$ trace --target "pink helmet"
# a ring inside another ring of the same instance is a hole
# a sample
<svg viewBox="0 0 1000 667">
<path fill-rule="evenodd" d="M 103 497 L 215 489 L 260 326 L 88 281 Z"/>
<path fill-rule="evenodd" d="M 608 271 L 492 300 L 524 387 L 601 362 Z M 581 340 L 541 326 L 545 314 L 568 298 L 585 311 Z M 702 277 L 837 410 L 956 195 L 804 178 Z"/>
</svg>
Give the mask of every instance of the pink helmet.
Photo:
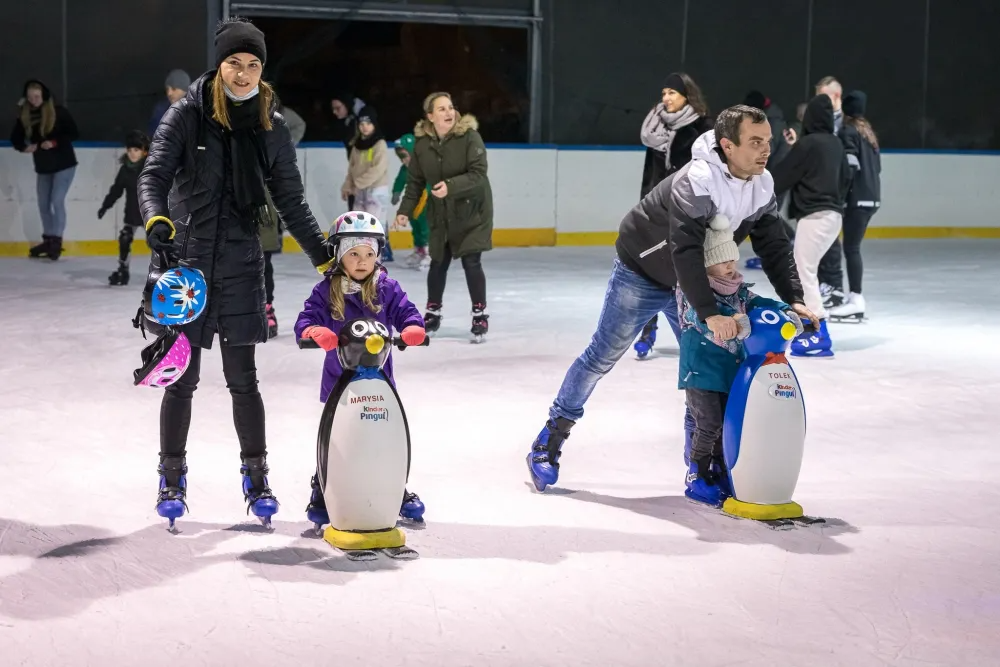
<svg viewBox="0 0 1000 667">
<path fill-rule="evenodd" d="M 143 364 L 141 368 L 134 371 L 134 384 L 138 386 L 145 386 L 163 388 L 175 383 L 187 369 L 191 360 L 192 349 L 188 338 L 171 327 L 167 327 L 165 332 L 149 345 L 142 350 L 141 356 Z"/>
</svg>

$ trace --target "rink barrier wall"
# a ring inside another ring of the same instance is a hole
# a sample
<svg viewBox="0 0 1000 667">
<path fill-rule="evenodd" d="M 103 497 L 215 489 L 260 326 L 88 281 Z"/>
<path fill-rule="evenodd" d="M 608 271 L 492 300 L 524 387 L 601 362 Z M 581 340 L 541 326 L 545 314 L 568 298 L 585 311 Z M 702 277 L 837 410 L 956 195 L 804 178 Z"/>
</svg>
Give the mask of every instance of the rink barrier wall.
<svg viewBox="0 0 1000 667">
<path fill-rule="evenodd" d="M 636 203 L 644 158 L 642 147 L 489 144 L 490 179 L 494 195 L 495 223 L 493 242 L 495 247 L 613 245 L 621 217 Z M 883 157 L 883 205 L 868 230 L 867 238 L 1000 238 L 1000 189 L 995 186 L 995 174 L 1000 173 L 1000 152 L 886 151 Z M 64 243 L 68 255 L 117 255 L 117 235 L 124 209 L 124 198 L 100 221 L 95 215 L 117 172 L 121 147 L 110 143 L 80 142 L 76 144 L 79 165 L 67 202 L 69 220 Z M 0 145 L 0 256 L 24 256 L 41 233 L 31 158 L 13 151 L 7 143 Z M 298 156 L 310 206 L 324 228 L 347 208 L 338 195 L 346 170 L 346 155 L 341 143 L 316 142 L 299 145 Z M 412 248 L 412 236 L 406 231 L 389 233 L 394 249 Z M 299 246 L 286 234 L 285 251 L 296 252 Z M 136 253 L 146 252 L 145 244 L 137 239 Z M 400 165 L 393 163 L 392 176 Z"/>
</svg>

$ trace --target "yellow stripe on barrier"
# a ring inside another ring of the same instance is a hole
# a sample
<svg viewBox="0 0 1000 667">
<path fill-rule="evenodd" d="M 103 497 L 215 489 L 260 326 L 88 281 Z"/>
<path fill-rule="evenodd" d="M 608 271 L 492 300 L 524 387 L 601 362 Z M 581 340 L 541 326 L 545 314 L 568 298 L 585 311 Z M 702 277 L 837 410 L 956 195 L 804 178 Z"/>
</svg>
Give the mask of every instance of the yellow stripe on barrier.
<svg viewBox="0 0 1000 667">
<path fill-rule="evenodd" d="M 493 243 L 495 247 L 612 246 L 618 235 L 616 231 L 602 232 L 575 232 L 559 233 L 553 228 L 526 228 L 514 229 L 496 228 L 493 233 Z M 936 239 L 953 238 L 976 239 L 1000 239 L 1000 227 L 873 227 L 868 229 L 866 239 Z M 118 252 L 118 240 L 63 240 L 63 254 L 69 256 L 116 256 Z M 10 242 L 0 242 L 0 257 L 27 257 L 29 248 L 37 242 L 14 241 Z M 389 237 L 393 249 L 407 250 L 413 247 L 411 231 L 389 231 Z M 299 245 L 286 233 L 283 237 L 283 252 L 301 252 Z M 136 239 L 133 246 L 133 255 L 137 256 L 150 253 L 144 240 Z"/>
</svg>

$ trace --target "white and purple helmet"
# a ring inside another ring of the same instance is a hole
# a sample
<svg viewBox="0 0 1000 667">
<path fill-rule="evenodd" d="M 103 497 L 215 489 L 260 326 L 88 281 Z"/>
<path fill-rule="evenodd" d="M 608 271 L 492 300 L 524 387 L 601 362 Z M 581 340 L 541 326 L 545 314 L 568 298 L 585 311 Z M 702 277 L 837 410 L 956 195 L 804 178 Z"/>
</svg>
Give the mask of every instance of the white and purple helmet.
<svg viewBox="0 0 1000 667">
<path fill-rule="evenodd" d="M 383 225 L 375 215 L 362 211 L 350 211 L 338 217 L 331 228 L 328 240 L 331 257 L 335 258 L 338 265 L 346 252 L 352 247 L 363 244 L 371 246 L 377 257 L 381 256 L 386 243 L 386 233 Z"/>
</svg>

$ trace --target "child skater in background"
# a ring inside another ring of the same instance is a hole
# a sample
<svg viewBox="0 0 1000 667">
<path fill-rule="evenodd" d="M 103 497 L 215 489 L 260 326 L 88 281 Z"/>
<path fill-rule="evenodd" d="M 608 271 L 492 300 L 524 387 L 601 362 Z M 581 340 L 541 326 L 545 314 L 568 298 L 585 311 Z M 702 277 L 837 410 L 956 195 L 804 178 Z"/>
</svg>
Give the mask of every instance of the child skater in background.
<svg viewBox="0 0 1000 667">
<path fill-rule="evenodd" d="M 347 175 L 341 192 L 343 201 L 347 201 L 352 195 L 355 199 L 355 210 L 369 213 L 379 220 L 386 220 L 389 213 L 390 200 L 388 148 L 382 132 L 378 125 L 377 114 L 373 108 L 366 106 L 359 112 L 357 129 L 358 133 L 351 147 Z M 393 262 L 393 255 L 387 236 L 384 241 L 384 249 L 381 262 Z"/>
<path fill-rule="evenodd" d="M 117 270 L 109 276 L 109 285 L 127 285 L 129 281 L 129 261 L 136 228 L 143 226 L 143 220 L 139 209 L 137 191 L 137 181 L 145 163 L 150 144 L 149 138 L 142 131 L 132 130 L 126 137 L 126 152 L 120 158 L 120 167 L 115 179 L 97 214 L 98 219 L 102 219 L 124 193 L 126 198 L 124 218 L 118 238 L 119 244 L 119 264 Z"/>
<path fill-rule="evenodd" d="M 413 235 L 414 251 L 407 259 L 405 264 L 407 268 L 423 270 L 429 268 L 431 261 L 427 248 L 429 231 L 426 216 L 426 207 L 429 189 L 425 188 L 409 220 Z M 408 175 L 408 168 L 412 155 L 415 139 L 414 134 L 410 133 L 401 137 L 395 144 L 395 151 L 402 164 L 393 185 L 391 205 L 398 205 L 406 186 Z"/>
<path fill-rule="evenodd" d="M 737 337 L 724 340 L 709 330 L 678 287 L 677 292 L 681 330 L 679 373 L 679 389 L 685 390 L 687 404 L 696 424 L 685 455 L 688 466 L 685 495 L 690 499 L 718 507 L 731 493 L 722 447 L 723 421 L 729 392 L 745 354 L 741 339 Z M 706 231 L 704 253 L 707 276 L 721 314 L 740 320 L 752 309 L 762 307 L 785 311 L 801 331 L 800 319 L 785 303 L 755 295 L 736 268 L 740 256 L 728 220 L 723 216 L 717 216 Z"/>
<path fill-rule="evenodd" d="M 314 289 L 304 306 L 294 327 L 297 338 L 312 338 L 326 353 L 321 384 L 320 401 L 326 401 L 343 371 L 336 351 L 340 330 L 346 322 L 358 318 L 373 318 L 383 323 L 391 332 L 394 328 L 407 345 L 420 345 L 426 336 L 423 319 L 398 282 L 391 278 L 377 260 L 387 238 L 382 223 L 370 214 L 353 211 L 340 216 L 334 224 L 328 240 L 336 265 Z M 311 499 L 306 511 L 310 522 L 321 525 L 329 523 L 325 502 L 317 478 L 313 475 Z M 404 492 L 400 515 L 404 518 L 420 522 L 425 507 L 416 493 Z M 391 353 L 382 369 L 389 382 L 395 386 Z"/>
</svg>

